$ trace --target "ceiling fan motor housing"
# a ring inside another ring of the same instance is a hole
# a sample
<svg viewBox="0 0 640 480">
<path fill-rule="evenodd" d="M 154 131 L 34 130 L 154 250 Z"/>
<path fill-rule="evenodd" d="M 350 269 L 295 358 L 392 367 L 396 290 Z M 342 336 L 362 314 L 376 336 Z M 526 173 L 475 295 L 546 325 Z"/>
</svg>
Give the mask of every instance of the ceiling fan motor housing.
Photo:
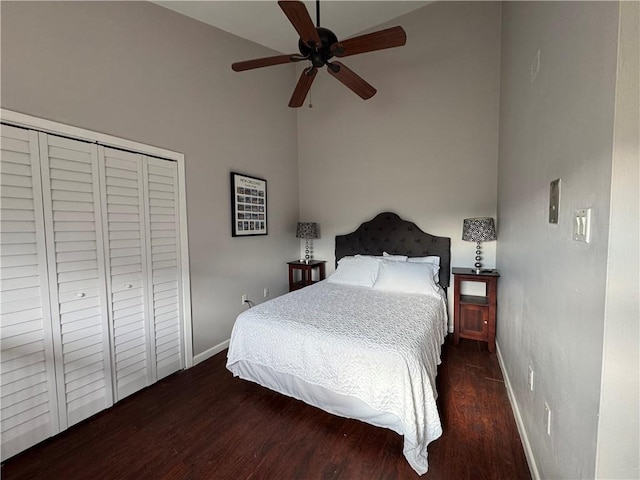
<svg viewBox="0 0 640 480">
<path fill-rule="evenodd" d="M 327 61 L 333 57 L 334 55 L 330 47 L 338 41 L 336 35 L 328 29 L 321 27 L 317 27 L 316 30 L 320 38 L 321 45 L 317 50 L 304 43 L 302 39 L 299 40 L 298 44 L 301 55 L 309 58 L 309 59 L 315 67 L 319 68 L 325 65 Z"/>
</svg>

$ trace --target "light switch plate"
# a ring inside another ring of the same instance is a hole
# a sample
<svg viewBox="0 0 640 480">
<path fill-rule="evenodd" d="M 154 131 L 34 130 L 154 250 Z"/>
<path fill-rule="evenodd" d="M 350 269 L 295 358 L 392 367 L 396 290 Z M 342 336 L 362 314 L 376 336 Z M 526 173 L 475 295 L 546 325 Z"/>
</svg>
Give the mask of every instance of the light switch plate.
<svg viewBox="0 0 640 480">
<path fill-rule="evenodd" d="M 549 211 L 549 223 L 556 224 L 558 223 L 558 215 L 560 196 L 560 179 L 556 179 L 550 183 Z"/>
<path fill-rule="evenodd" d="M 590 230 L 591 208 L 585 208 L 581 209 L 575 210 L 574 216 L 573 227 L 573 240 L 584 243 L 590 243 Z"/>
</svg>

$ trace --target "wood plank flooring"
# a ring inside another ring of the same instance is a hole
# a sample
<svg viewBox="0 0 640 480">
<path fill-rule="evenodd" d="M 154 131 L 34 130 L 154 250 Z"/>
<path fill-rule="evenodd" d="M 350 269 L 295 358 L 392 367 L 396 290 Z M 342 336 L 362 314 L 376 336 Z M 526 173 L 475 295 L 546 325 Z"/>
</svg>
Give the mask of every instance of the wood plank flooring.
<svg viewBox="0 0 640 480">
<path fill-rule="evenodd" d="M 334 416 L 249 382 L 235 378 L 225 369 L 225 351 L 190 369 L 176 374 L 120 402 L 110 409 L 10 459 L 2 465 L 1 475 L 4 480 L 23 479 L 308 479 L 421 479 L 409 466 L 402 454 L 402 437 L 389 430 Z M 484 344 L 463 339 L 457 348 L 450 337 L 443 348 L 443 362 L 438 372 L 439 409 L 445 433 L 429 446 L 429 470 L 424 479 L 531 479 L 496 357 L 488 353 Z"/>
</svg>

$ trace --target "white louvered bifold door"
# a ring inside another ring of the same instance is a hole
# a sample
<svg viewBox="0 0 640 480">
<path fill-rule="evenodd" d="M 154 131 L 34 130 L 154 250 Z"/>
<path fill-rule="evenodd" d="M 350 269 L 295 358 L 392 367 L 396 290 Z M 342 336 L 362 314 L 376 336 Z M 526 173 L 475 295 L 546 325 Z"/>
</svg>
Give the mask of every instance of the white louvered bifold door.
<svg viewBox="0 0 640 480">
<path fill-rule="evenodd" d="M 103 201 L 103 216 L 106 221 L 105 235 L 109 305 L 112 328 L 112 347 L 116 402 L 153 382 L 151 347 L 151 324 L 146 311 L 147 285 L 147 266 L 142 155 L 117 150 L 100 146 L 99 151 Z"/>
<path fill-rule="evenodd" d="M 0 304 L 1 380 L 1 417 L 2 461 L 59 431 L 53 347 L 50 319 L 46 257 L 37 132 L 1 125 L 0 181 Z"/>
<path fill-rule="evenodd" d="M 64 429 L 112 405 L 113 401 L 104 263 L 104 254 L 98 174 L 97 145 L 40 133 L 40 147 L 48 263 L 53 333 L 60 418 L 60 428 Z"/>
<path fill-rule="evenodd" d="M 152 313 L 154 334 L 153 343 L 156 373 L 156 381 L 184 367 L 184 353 L 182 347 L 182 337 L 181 274 L 177 163 L 175 162 L 146 157 L 144 176 L 146 180 L 146 189 L 145 196 L 148 200 L 147 238 L 148 250 L 148 275 L 151 280 L 149 302 L 149 308 Z"/>
</svg>

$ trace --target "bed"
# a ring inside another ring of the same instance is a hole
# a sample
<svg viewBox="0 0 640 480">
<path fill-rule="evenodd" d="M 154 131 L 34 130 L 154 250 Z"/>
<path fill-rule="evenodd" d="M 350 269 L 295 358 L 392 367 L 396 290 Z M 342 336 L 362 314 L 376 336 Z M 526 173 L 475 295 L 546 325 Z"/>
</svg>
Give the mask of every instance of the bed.
<svg viewBox="0 0 640 480">
<path fill-rule="evenodd" d="M 351 234 L 336 236 L 336 270 L 328 279 L 253 307 L 239 315 L 233 328 L 226 366 L 234 375 L 303 401 L 331 413 L 391 429 L 404 437 L 403 454 L 416 473 L 425 474 L 428 468 L 427 445 L 443 433 L 436 405 L 435 379 L 442 345 L 447 331 L 446 289 L 449 285 L 450 257 L 450 239 L 431 235 L 393 213 L 385 212 L 362 224 Z"/>
</svg>

